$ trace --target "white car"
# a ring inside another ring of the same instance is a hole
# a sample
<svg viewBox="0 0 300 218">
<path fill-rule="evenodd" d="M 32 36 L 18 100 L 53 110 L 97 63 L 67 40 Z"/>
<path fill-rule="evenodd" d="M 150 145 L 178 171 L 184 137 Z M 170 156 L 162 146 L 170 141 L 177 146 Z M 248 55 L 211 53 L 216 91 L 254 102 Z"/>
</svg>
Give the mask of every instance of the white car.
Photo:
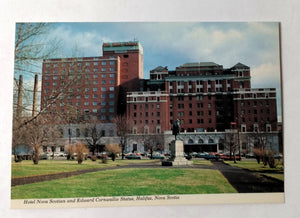
<svg viewBox="0 0 300 218">
<path fill-rule="evenodd" d="M 62 152 L 55 152 L 54 155 L 54 157 L 66 157 L 66 153 Z"/>
</svg>

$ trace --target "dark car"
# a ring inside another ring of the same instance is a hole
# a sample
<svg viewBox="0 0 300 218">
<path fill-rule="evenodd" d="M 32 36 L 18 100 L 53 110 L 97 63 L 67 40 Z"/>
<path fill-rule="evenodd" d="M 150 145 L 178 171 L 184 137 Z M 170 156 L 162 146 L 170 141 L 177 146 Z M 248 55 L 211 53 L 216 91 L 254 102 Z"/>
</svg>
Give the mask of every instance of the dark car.
<svg viewBox="0 0 300 218">
<path fill-rule="evenodd" d="M 220 156 L 215 155 L 211 154 L 209 154 L 205 156 L 205 159 L 208 160 L 219 160 Z"/>
<path fill-rule="evenodd" d="M 195 157 L 198 158 L 204 158 L 208 155 L 210 155 L 206 152 L 204 152 L 202 153 L 200 152 L 196 154 Z"/>
<path fill-rule="evenodd" d="M 130 154 L 124 157 L 127 159 L 142 159 L 141 156 L 134 154 Z"/>
<path fill-rule="evenodd" d="M 152 155 L 152 159 L 165 159 L 165 156 L 159 153 L 153 153 Z M 151 155 L 148 157 L 151 158 Z"/>
<path fill-rule="evenodd" d="M 246 154 L 245 157 L 248 158 L 255 158 L 257 157 L 253 154 Z"/>
</svg>

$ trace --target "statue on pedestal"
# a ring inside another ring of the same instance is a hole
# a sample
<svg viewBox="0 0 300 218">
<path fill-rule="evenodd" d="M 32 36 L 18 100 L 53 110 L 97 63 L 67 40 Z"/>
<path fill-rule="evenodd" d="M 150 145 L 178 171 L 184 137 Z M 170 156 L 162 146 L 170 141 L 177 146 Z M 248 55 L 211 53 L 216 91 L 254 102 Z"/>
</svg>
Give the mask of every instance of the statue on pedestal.
<svg viewBox="0 0 300 218">
<path fill-rule="evenodd" d="M 175 140 L 177 140 L 177 135 L 179 134 L 180 130 L 180 122 L 178 118 L 173 124 L 172 130 L 172 134 L 175 135 Z"/>
</svg>

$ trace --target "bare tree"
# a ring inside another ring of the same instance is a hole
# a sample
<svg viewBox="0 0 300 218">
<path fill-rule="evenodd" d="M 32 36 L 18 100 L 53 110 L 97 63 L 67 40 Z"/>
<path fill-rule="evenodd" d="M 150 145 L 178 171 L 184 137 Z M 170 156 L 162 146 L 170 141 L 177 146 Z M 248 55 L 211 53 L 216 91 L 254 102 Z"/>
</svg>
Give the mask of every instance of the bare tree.
<svg viewBox="0 0 300 218">
<path fill-rule="evenodd" d="M 256 157 L 257 163 L 260 164 L 261 159 L 264 165 L 265 166 L 269 165 L 270 168 L 274 168 L 276 167 L 275 158 L 274 159 L 275 152 L 272 148 L 268 147 L 269 142 L 270 138 L 270 133 L 263 131 L 261 131 L 261 128 L 257 128 L 253 134 L 251 134 L 254 140 L 254 147 L 253 151 Z"/>
<path fill-rule="evenodd" d="M 23 129 L 13 130 L 12 143 L 12 148 L 14 156 L 14 161 L 17 162 L 18 162 L 22 160 L 22 157 L 19 156 L 20 151 L 18 150 L 22 147 L 20 146 L 24 146 L 29 149 L 25 149 L 27 150 L 31 150 L 30 147 L 25 142 L 23 137 L 25 133 L 24 134 L 25 128 L 21 128 Z M 18 124 L 23 121 L 20 120 L 21 118 L 14 117 L 13 122 L 13 126 L 15 126 L 20 125 Z"/>
<path fill-rule="evenodd" d="M 32 149 L 32 157 L 34 164 L 38 164 L 42 147 L 45 143 L 55 143 L 55 139 L 57 138 L 57 134 L 59 134 L 58 130 L 56 126 L 52 124 L 52 117 L 47 115 L 42 115 L 44 116 L 39 116 L 38 118 L 31 122 L 26 124 L 26 125 L 21 127 L 16 133 L 20 136 L 19 140 L 21 141 Z"/>
<path fill-rule="evenodd" d="M 103 136 L 102 128 L 98 127 L 96 122 L 92 122 L 94 123 L 88 123 L 84 125 L 83 126 L 82 130 L 81 130 L 83 134 L 89 148 L 93 155 L 95 154 L 95 150 L 99 151 L 104 149 L 104 145 L 101 145 L 101 139 Z M 101 148 L 102 146 L 102 149 Z"/>
<path fill-rule="evenodd" d="M 145 149 L 149 150 L 150 152 L 150 157 L 152 160 L 153 154 L 153 152 L 156 150 L 163 150 L 164 138 L 162 134 L 147 134 L 149 135 L 144 135 L 144 143 Z"/>
<path fill-rule="evenodd" d="M 46 23 L 16 23 L 15 48 L 14 52 L 15 56 L 14 65 L 15 82 L 14 91 L 14 108 L 20 107 L 17 109 L 21 110 L 26 113 L 32 110 L 29 106 L 33 104 L 31 104 L 33 89 L 30 79 L 36 75 L 41 74 L 41 67 L 43 59 L 49 58 L 57 52 L 61 44 L 55 39 L 51 40 L 47 38 L 47 34 L 51 31 L 51 26 L 54 24 Z M 34 116 L 30 119 L 24 119 L 14 122 L 14 129 L 20 128 L 25 125 L 33 119 L 35 119 L 39 114 Z M 24 84 L 20 85 L 18 79 L 18 75 L 24 75 Z M 23 103 L 18 102 L 15 100 L 21 96 L 17 95 L 20 94 L 24 96 Z M 19 110 L 18 114 L 19 116 L 21 113 Z"/>
<path fill-rule="evenodd" d="M 41 75 L 42 62 L 57 55 L 60 48 L 60 42 L 56 39 L 49 39 L 47 34 L 51 31 L 54 24 L 50 23 L 16 23 L 15 48 L 15 76 L 19 75 L 23 75 L 27 82 L 26 83 L 24 78 L 24 83 L 22 87 L 19 86 L 19 81 L 15 77 L 14 106 L 15 109 L 18 105 L 17 98 L 18 89 L 21 89 L 21 93 L 26 98 L 23 98 L 22 109 L 24 112 L 31 111 L 30 107 L 31 103 L 33 89 L 32 85 L 28 85 L 30 77 L 37 75 Z M 43 101 L 44 103 L 41 107 L 40 111 L 24 121 L 25 122 L 19 122 L 18 125 L 14 125 L 14 129 L 19 128 L 35 119 L 46 111 L 51 110 L 56 112 L 65 117 L 69 116 L 71 114 L 65 114 L 50 108 L 63 102 L 66 98 L 76 94 L 76 90 L 70 92 L 70 88 L 79 80 L 78 76 L 84 71 L 85 67 L 80 65 L 80 61 L 79 58 L 68 58 L 68 66 L 64 69 L 60 79 L 62 80 L 60 87 Z"/>
<path fill-rule="evenodd" d="M 235 154 L 239 147 L 239 134 L 237 130 L 231 129 L 233 130 L 227 130 L 226 134 L 225 132 L 225 137 L 224 141 L 225 149 L 229 150 L 230 160 L 233 156 L 234 162 L 235 164 L 236 162 L 236 156 Z"/>
<path fill-rule="evenodd" d="M 51 31 L 51 27 L 54 24 L 48 23 L 16 23 L 15 48 L 15 72 L 35 75 L 40 73 L 40 71 L 36 71 L 39 67 L 43 59 L 49 58 L 57 52 L 60 47 L 60 43 L 56 39 L 50 40 L 47 39 L 47 34 Z"/>
<path fill-rule="evenodd" d="M 114 120 L 115 126 L 116 124 L 117 134 L 120 138 L 120 143 L 122 150 L 122 159 L 124 159 L 124 154 L 126 146 L 127 141 L 131 130 L 131 121 L 124 115 L 118 115 Z"/>
</svg>

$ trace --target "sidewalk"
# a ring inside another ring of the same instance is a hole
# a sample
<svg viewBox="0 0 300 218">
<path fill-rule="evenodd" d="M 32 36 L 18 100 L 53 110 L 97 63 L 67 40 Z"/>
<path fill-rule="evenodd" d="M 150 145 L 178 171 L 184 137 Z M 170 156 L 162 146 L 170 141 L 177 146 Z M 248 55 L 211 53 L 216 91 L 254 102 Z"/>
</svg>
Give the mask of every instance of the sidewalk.
<svg viewBox="0 0 300 218">
<path fill-rule="evenodd" d="M 251 193 L 272 192 L 284 192 L 284 182 L 274 179 L 268 178 L 257 173 L 252 172 L 228 165 L 220 161 L 215 161 L 211 162 L 214 164 L 215 169 L 219 170 L 234 188 L 240 193 Z"/>
</svg>

